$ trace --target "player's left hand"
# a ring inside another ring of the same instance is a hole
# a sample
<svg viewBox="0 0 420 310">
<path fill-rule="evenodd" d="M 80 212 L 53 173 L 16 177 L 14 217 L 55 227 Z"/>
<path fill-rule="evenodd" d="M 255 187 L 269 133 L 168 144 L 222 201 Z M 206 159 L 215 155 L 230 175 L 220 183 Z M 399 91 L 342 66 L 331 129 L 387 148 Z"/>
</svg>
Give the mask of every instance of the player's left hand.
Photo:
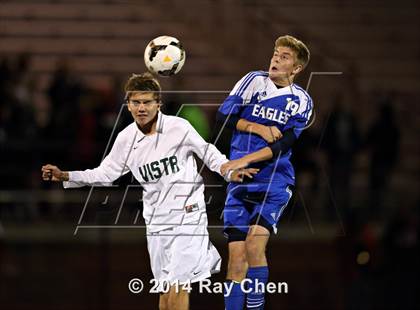
<svg viewBox="0 0 420 310">
<path fill-rule="evenodd" d="M 242 169 L 234 170 L 231 175 L 230 177 L 230 181 L 233 182 L 243 182 L 244 177 L 248 177 L 252 179 L 254 174 L 258 173 L 259 169 L 253 168 L 249 168 L 247 169 Z"/>
</svg>

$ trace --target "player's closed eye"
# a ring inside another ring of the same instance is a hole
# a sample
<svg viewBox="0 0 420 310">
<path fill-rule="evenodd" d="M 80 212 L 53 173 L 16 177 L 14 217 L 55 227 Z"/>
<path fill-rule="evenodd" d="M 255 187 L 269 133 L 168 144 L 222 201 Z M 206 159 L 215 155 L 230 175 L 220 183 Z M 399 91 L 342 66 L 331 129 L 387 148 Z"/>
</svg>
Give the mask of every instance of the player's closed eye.
<svg viewBox="0 0 420 310">
<path fill-rule="evenodd" d="M 288 59 L 288 55 L 287 54 L 283 54 L 279 55 L 278 53 L 274 53 L 273 58 L 281 59 L 282 60 L 286 60 Z"/>
<path fill-rule="evenodd" d="M 145 105 L 149 105 L 154 103 L 157 101 L 155 100 L 147 100 L 143 101 L 137 100 L 129 100 L 129 103 L 133 105 L 137 106 L 142 103 Z"/>
</svg>

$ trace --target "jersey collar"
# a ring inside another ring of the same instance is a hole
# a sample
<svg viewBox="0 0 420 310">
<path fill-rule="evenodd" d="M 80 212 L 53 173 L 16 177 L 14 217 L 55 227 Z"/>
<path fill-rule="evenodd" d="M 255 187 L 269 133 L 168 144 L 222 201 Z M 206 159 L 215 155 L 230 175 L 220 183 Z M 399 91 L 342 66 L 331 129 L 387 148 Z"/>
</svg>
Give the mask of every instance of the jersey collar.
<svg viewBox="0 0 420 310">
<path fill-rule="evenodd" d="M 275 90 L 277 94 L 284 94 L 282 93 L 288 94 L 292 93 L 293 95 L 293 90 L 295 85 L 296 84 L 292 83 L 289 85 L 284 87 L 280 87 L 280 89 L 270 78 L 269 81 L 270 82 L 272 86 Z"/>
<path fill-rule="evenodd" d="M 162 112 L 158 111 L 158 115 L 156 127 L 156 134 L 160 134 L 163 133 L 164 114 Z M 137 130 L 137 135 L 141 138 L 145 137 L 146 136 L 139 128 L 136 122 L 134 122 L 135 126 Z"/>
</svg>

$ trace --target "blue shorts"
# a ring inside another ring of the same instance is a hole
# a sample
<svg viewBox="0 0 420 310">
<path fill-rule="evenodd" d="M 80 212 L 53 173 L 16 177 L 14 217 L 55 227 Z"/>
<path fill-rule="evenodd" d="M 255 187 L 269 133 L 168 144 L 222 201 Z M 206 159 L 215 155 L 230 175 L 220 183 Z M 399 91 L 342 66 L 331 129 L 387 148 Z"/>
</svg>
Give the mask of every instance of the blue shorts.
<svg viewBox="0 0 420 310">
<path fill-rule="evenodd" d="M 228 192 L 224 210 L 224 234 L 228 237 L 229 241 L 245 241 L 250 225 L 259 225 L 268 229 L 271 232 L 277 233 L 277 225 L 278 221 L 289 202 L 292 195 L 292 186 L 285 184 L 276 185 L 272 183 L 267 192 L 267 184 L 252 183 L 247 184 L 229 183 L 227 190 Z"/>
</svg>

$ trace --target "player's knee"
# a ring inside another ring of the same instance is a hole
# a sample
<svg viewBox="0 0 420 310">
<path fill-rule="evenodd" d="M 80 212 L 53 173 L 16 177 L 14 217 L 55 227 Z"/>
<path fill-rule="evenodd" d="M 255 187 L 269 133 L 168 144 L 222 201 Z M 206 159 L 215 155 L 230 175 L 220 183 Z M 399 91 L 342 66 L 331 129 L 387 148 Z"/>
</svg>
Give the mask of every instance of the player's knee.
<svg viewBox="0 0 420 310">
<path fill-rule="evenodd" d="M 173 293 L 171 292 L 170 296 L 169 296 L 167 304 L 168 308 L 166 309 L 176 309 L 178 308 L 179 296 L 174 291 Z"/>
<path fill-rule="evenodd" d="M 170 291 L 167 305 L 169 310 L 180 310 L 186 308 L 188 308 L 188 292 L 184 290 L 180 289 L 177 292 L 172 286 Z"/>
<path fill-rule="evenodd" d="M 246 256 L 248 260 L 250 260 L 257 259 L 257 260 L 261 259 L 265 257 L 265 247 L 258 242 L 258 238 L 252 238 L 248 240 L 247 240 L 245 245 L 246 249 Z"/>
<path fill-rule="evenodd" d="M 168 307 L 167 309 L 169 310 L 178 308 L 177 307 L 178 303 L 176 299 L 177 298 L 172 298 L 168 300 Z"/>
<path fill-rule="evenodd" d="M 247 261 L 245 257 L 243 258 L 245 259 L 237 260 L 233 261 L 229 263 L 229 268 L 231 272 L 236 273 L 241 273 L 246 272 L 247 268 Z"/>
<path fill-rule="evenodd" d="M 248 266 L 247 262 L 246 255 L 244 252 L 242 255 L 232 256 L 229 259 L 228 267 L 229 271 L 229 273 L 233 275 L 236 278 L 240 278 L 246 274 Z"/>
<path fill-rule="evenodd" d="M 168 310 L 170 309 L 168 305 L 168 298 L 163 298 L 161 297 L 159 301 L 159 310 Z"/>
</svg>

